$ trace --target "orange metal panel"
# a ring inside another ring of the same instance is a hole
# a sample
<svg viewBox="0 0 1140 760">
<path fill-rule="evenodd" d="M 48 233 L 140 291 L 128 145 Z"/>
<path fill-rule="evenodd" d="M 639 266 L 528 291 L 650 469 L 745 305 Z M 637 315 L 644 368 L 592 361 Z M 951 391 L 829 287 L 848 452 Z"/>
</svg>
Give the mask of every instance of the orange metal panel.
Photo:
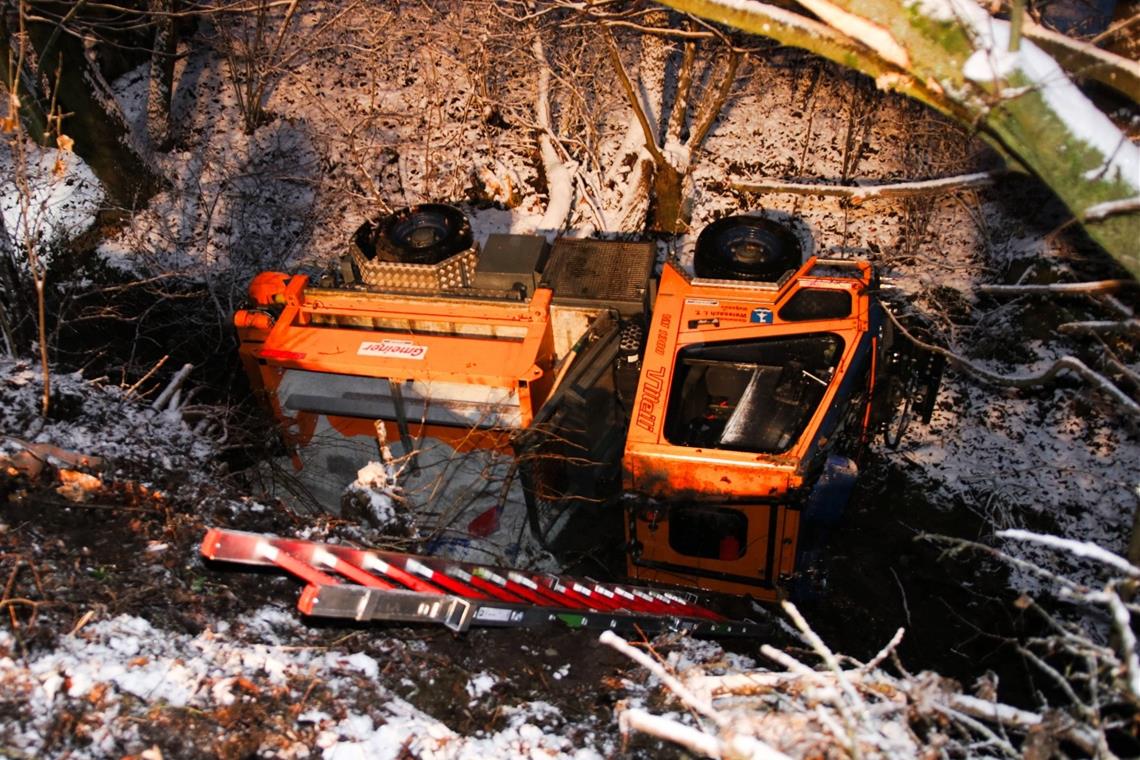
<svg viewBox="0 0 1140 760">
<path fill-rule="evenodd" d="M 656 496 L 699 493 L 767 496 L 801 485 L 796 467 L 813 441 L 813 435 L 834 399 L 842 376 L 857 348 L 860 321 L 866 322 L 867 298 L 854 297 L 851 318 L 810 321 L 810 333 L 833 333 L 844 339 L 844 351 L 828 388 L 801 437 L 790 450 L 778 456 L 719 450 L 706 450 L 673 445 L 664 438 L 664 424 L 678 352 L 684 347 L 703 343 L 805 334 L 805 323 L 783 323 L 773 316 L 773 323 L 755 324 L 748 321 L 751 308 L 771 308 L 773 312 L 799 289 L 799 285 L 786 285 L 779 291 L 693 285 L 670 266 L 663 273 L 647 344 L 641 379 L 634 403 L 623 463 L 625 489 Z M 838 287 L 860 291 L 866 283 L 856 280 L 842 280 Z M 801 271 L 808 271 L 815 261 L 811 259 Z M 836 281 L 826 280 L 825 284 L 836 286 Z"/>
<path fill-rule="evenodd" d="M 550 290 L 539 288 L 529 302 L 494 301 L 308 288 L 305 276 L 293 276 L 283 286 L 283 293 L 274 300 L 285 305 L 271 325 L 266 312 L 239 312 L 234 319 L 241 341 L 240 354 L 250 380 L 286 431 L 292 445 L 303 445 L 313 432 L 315 415 L 295 414 L 282 409 L 275 395 L 285 370 L 290 369 L 406 381 L 446 382 L 502 388 L 517 397 L 522 426 L 526 426 L 549 392 L 553 381 L 553 337 L 549 317 Z M 433 427 L 430 433 L 461 445 L 503 449 L 502 435 Z M 349 417 L 330 418 L 336 427 L 353 427 Z M 395 329 L 392 325 L 407 325 L 407 330 Z M 429 325 L 432 329 L 416 329 L 420 325 Z"/>
<path fill-rule="evenodd" d="M 655 523 L 639 518 L 628 521 L 634 532 L 631 538 L 641 544 L 641 554 L 636 559 L 631 555 L 626 569 L 630 577 L 648 582 L 690 587 L 772 601 L 778 597 L 776 583 L 780 577 L 794 569 L 794 531 L 789 532 L 788 514 L 794 512 L 776 504 L 751 504 L 729 506 L 747 516 L 747 538 L 741 555 L 732 559 L 690 556 L 679 552 L 669 542 L 669 514 L 663 510 Z M 769 578 L 768 565 L 774 555 L 773 572 Z M 783 559 L 791 554 L 791 565 Z M 792 520 L 798 520 L 798 515 L 792 514 Z M 785 541 L 791 541 L 790 551 Z"/>
</svg>

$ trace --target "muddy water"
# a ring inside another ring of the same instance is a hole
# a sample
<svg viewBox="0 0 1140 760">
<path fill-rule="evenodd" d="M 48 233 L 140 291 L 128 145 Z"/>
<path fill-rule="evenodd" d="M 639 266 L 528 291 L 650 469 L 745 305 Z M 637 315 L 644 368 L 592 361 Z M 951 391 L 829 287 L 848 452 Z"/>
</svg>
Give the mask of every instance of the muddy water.
<svg viewBox="0 0 1140 760">
<path fill-rule="evenodd" d="M 946 544 L 923 539 L 923 533 L 982 542 L 988 529 L 977 516 L 961 506 L 931 503 L 920 481 L 899 464 L 881 455 L 864 462 L 863 472 L 845 516 L 830 537 L 820 573 L 819 591 L 798 604 L 812 626 L 833 649 L 863 660 L 870 658 L 902 627 L 907 631 L 898 652 L 908 671 L 933 670 L 962 682 L 967 688 L 988 670 L 999 676 L 1002 699 L 1026 704 L 1036 684 L 1015 647 L 1014 639 L 1036 631 L 1039 623 L 1017 608 L 1004 567 L 971 551 L 950 555 Z"/>
</svg>

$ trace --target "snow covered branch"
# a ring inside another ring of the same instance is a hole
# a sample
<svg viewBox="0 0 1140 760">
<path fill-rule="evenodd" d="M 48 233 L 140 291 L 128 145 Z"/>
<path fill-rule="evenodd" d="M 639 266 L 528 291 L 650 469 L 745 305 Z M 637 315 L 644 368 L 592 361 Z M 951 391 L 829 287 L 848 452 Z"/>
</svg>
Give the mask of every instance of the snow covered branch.
<svg viewBox="0 0 1140 760">
<path fill-rule="evenodd" d="M 853 661 L 834 654 L 792 605 L 783 608 L 822 662 L 821 669 L 813 669 L 786 653 L 766 645 L 763 649 L 783 670 L 744 669 L 711 675 L 699 664 L 674 675 L 666 665 L 607 631 L 600 640 L 645 666 L 669 692 L 714 724 L 715 730 L 692 725 L 687 721 L 653 714 L 638 706 L 623 707 L 619 719 L 623 734 L 636 730 L 685 747 L 688 751 L 712 758 L 783 758 L 791 756 L 916 757 L 923 747 L 938 746 L 948 756 L 971 756 L 983 745 L 993 757 L 1021 758 L 1021 738 L 1033 734 L 1070 744 L 1091 755 L 1106 747 L 1103 724 L 1064 719 L 961 692 L 955 683 L 931 672 L 891 674 L 881 666 L 902 640 L 901 629 L 872 661 L 845 668 L 842 663 Z"/>
<path fill-rule="evenodd" d="M 813 0 L 805 5 L 822 20 L 823 24 L 756 2 L 729 0 L 669 0 L 668 5 L 806 49 L 874 77 L 881 86 L 892 86 L 933 106 L 986 135 L 1040 177 L 1061 198 L 1093 239 L 1131 271 L 1140 274 L 1140 212 L 1100 214 L 1097 207 L 1135 197 L 1140 189 L 1140 150 L 1071 81 L 1060 65 L 1029 39 L 1022 39 L 1016 51 L 1010 51 L 1011 23 L 994 17 L 972 0 L 874 0 L 870 2 Z M 823 26 L 826 34 L 809 34 L 810 25 Z"/>
<path fill-rule="evenodd" d="M 1085 209 L 1083 219 L 1087 222 L 1103 220 L 1115 214 L 1123 214 L 1140 212 L 1140 197 L 1134 197 L 1095 204 Z"/>
<path fill-rule="evenodd" d="M 539 231 L 559 231 L 568 223 L 573 197 L 573 177 L 556 150 L 550 104 L 550 88 L 551 72 L 540 35 L 536 31 L 532 41 L 532 50 L 539 67 L 539 73 L 535 96 L 535 111 L 539 128 L 538 142 L 548 189 L 548 200 L 546 210 L 539 224 Z"/>
<path fill-rule="evenodd" d="M 854 185 L 821 184 L 787 181 L 774 178 L 762 178 L 749 181 L 735 181 L 730 184 L 736 190 L 759 193 L 786 193 L 800 195 L 812 195 L 844 197 L 859 202 L 871 199 L 884 199 L 930 195 L 992 185 L 997 175 L 991 172 L 982 172 L 928 180 L 878 184 L 856 180 Z"/>
<path fill-rule="evenodd" d="M 1116 279 L 1086 282 L 1009 285 L 986 284 L 977 287 L 978 292 L 990 295 L 1066 294 L 1095 294 L 1115 292 L 1127 287 L 1137 286 L 1137 282 L 1133 280 L 1123 280 Z"/>
<path fill-rule="evenodd" d="M 172 411 L 177 409 L 180 397 L 180 389 L 194 368 L 192 364 L 187 363 L 173 376 L 164 389 L 152 403 L 152 408 L 156 411 Z"/>
<path fill-rule="evenodd" d="M 1140 63 L 1105 50 L 1092 43 L 1070 37 L 1037 24 L 1027 17 L 1023 21 L 1023 31 L 1026 36 L 1055 58 L 1073 76 L 1092 79 L 1116 90 L 1136 102 L 1140 102 Z"/>
<path fill-rule="evenodd" d="M 1017 529 L 996 532 L 994 537 L 1022 544 L 1029 543 L 1048 549 L 1052 553 L 1029 560 L 990 546 L 946 537 L 924 537 L 951 545 L 956 552 L 965 549 L 983 552 L 1000 561 L 1033 574 L 1047 583 L 1045 593 L 1106 616 L 1114 632 L 1109 645 L 1100 643 L 1103 633 L 1093 629 L 1095 617 L 1066 615 L 1067 622 L 1058 622 L 1039 602 L 1024 595 L 1018 605 L 1024 608 L 1031 606 L 1044 617 L 1052 633 L 1029 640 L 1021 648 L 1027 660 L 1056 682 L 1071 703 L 1064 707 L 1070 719 L 1058 725 L 1058 735 L 1090 755 L 1108 756 L 1108 732 L 1115 730 L 1115 721 L 1100 713 L 1102 706 L 1114 705 L 1114 711 L 1127 704 L 1133 712 L 1140 707 L 1140 662 L 1132 618 L 1139 610 L 1131 600 L 1140 571 L 1136 565 L 1094 543 Z M 956 694 L 952 704 L 958 711 L 1017 730 L 1038 729 L 1046 724 L 1043 715 Z M 1092 562 L 1092 575 L 1084 571 L 1078 580 L 1063 567 L 1074 564 L 1074 560 Z M 1066 664 L 1060 670 L 1048 662 L 1057 658 Z M 1123 724 L 1134 718 L 1123 717 Z"/>
<path fill-rule="evenodd" d="M 1084 541 L 1076 541 L 1046 534 L 1042 534 L 1020 529 L 1009 529 L 996 532 L 995 537 L 1035 543 L 1082 558 L 1095 561 L 1131 578 L 1140 578 L 1140 569 L 1123 558 L 1106 550 L 1095 543 Z"/>
</svg>

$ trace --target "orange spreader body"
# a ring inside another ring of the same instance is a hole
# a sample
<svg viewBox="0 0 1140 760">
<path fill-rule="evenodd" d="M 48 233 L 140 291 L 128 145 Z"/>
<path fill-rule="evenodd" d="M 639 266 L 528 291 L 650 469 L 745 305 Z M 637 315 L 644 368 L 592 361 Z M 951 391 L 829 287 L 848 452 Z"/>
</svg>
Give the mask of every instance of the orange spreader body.
<svg viewBox="0 0 1140 760">
<path fill-rule="evenodd" d="M 869 263 L 812 259 L 774 283 L 691 278 L 670 261 L 664 267 L 648 327 L 635 398 L 630 409 L 622 463 L 622 504 L 628 553 L 627 574 L 639 580 L 773 600 L 780 594 L 780 581 L 796 571 L 803 531 L 812 529 L 807 510 L 840 440 L 864 439 L 876 370 L 883 311 L 873 296 L 874 276 Z M 434 436 L 461 450 L 479 447 L 511 450 L 511 434 L 529 427 L 549 397 L 555 406 L 556 356 L 549 287 L 537 287 L 528 299 L 462 297 L 441 292 L 419 294 L 311 287 L 306 277 L 263 272 L 250 287 L 255 306 L 235 314 L 242 361 L 255 388 L 280 423 L 286 441 L 295 451 L 312 441 L 322 416 L 341 435 L 372 436 L 376 424 L 390 425 L 389 440 L 397 438 L 397 417 L 413 436 Z"/>
<path fill-rule="evenodd" d="M 277 315 L 257 309 L 238 311 L 234 320 L 240 340 L 240 356 L 251 380 L 282 425 L 288 443 L 297 447 L 308 443 L 319 416 L 325 414 L 334 428 L 346 435 L 373 435 L 373 419 L 385 418 L 393 425 L 391 415 L 366 412 L 360 401 L 391 404 L 391 383 L 404 389 L 401 396 L 411 399 L 407 417 L 412 434 L 439 437 L 461 449 L 476 447 L 506 448 L 510 430 L 526 426 L 547 396 L 552 382 L 553 344 L 549 313 L 550 291 L 539 288 L 528 301 L 480 300 L 435 294 L 422 296 L 311 287 L 303 274 L 283 279 L 266 272 L 256 280 L 250 294 L 262 305 L 279 304 Z M 379 386 L 359 385 L 374 380 Z"/>
</svg>

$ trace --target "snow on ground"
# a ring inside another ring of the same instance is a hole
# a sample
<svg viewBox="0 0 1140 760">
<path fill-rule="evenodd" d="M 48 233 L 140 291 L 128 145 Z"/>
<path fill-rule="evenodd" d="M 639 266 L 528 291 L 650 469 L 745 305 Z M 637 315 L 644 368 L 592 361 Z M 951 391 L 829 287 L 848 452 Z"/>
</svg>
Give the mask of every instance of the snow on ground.
<svg viewBox="0 0 1140 760">
<path fill-rule="evenodd" d="M 4 751 L 42 757 L 50 752 L 51 731 L 62 711 L 75 715 L 76 749 L 69 758 L 94 758 L 138 754 L 150 746 L 140 729 L 156 709 L 216 713 L 262 702 L 290 707 L 272 710 L 274 726 L 255 753 L 280 758 L 377 759 L 413 756 L 431 760 L 544 757 L 586 760 L 608 756 L 614 748 L 608 739 L 564 726 L 565 736 L 547 733 L 540 727 L 549 717 L 550 706 L 541 702 L 500 705 L 507 717 L 505 728 L 477 736 L 461 736 L 374 682 L 383 665 L 371 656 L 350 651 L 279 644 L 298 624 L 275 608 L 265 608 L 231 623 L 220 622 L 196 636 L 161 631 L 139 617 L 121 616 L 89 624 L 61 638 L 55 650 L 24 658 L 17 655 L 12 635 L 0 630 L 0 687 L 18 706 L 18 720 L 6 719 Z M 305 706 L 315 689 L 336 695 L 336 708 L 315 709 Z M 494 683 L 486 674 L 473 678 L 472 699 L 485 695 Z"/>
<path fill-rule="evenodd" d="M 18 149 L 9 141 L 5 141 L 0 147 L 0 208 L 3 216 L 3 229 L 12 244 L 20 244 L 29 238 L 40 242 L 40 251 L 50 251 L 51 245 L 67 241 L 84 232 L 92 225 L 103 198 L 101 186 L 85 162 L 74 153 L 53 148 L 42 148 L 30 141 Z M 27 188 L 27 194 L 22 192 L 22 186 Z"/>
<path fill-rule="evenodd" d="M 128 460 L 135 465 L 151 463 L 155 475 L 177 471 L 199 473 L 217 457 L 217 447 L 211 439 L 195 431 L 177 411 L 157 410 L 126 388 L 111 384 L 105 378 L 95 381 L 84 379 L 81 372 L 53 375 L 53 414 L 46 419 L 39 414 L 42 383 L 39 365 L 0 357 L 0 454 L 13 452 L 18 445 L 6 439 L 11 436 L 33 443 L 43 443 L 88 456 L 105 458 L 113 465 L 116 460 Z"/>
<path fill-rule="evenodd" d="M 962 503 L 982 514 L 997 527 L 1044 526 L 1061 535 L 1082 537 L 1120 554 L 1125 553 L 1140 480 L 1135 464 L 1140 461 L 1140 444 L 1111 420 L 1087 411 L 1089 393 L 1069 389 L 1048 391 L 1040 398 L 1005 397 L 995 402 L 994 391 L 952 379 L 943 390 L 943 401 L 928 428 L 916 424 L 895 455 L 919 467 L 934 503 Z"/>
<path fill-rule="evenodd" d="M 102 253 L 118 263 L 228 278 L 227 295 L 236 306 L 246 277 L 261 269 L 318 268 L 342 252 L 353 231 L 368 216 L 404 203 L 462 199 L 488 180 L 510 184 L 518 198 L 511 208 L 467 207 L 478 240 L 495 231 L 531 231 L 545 208 L 530 135 L 487 120 L 525 116 L 532 95 L 522 83 L 534 70 L 515 57 L 504 74 L 522 78 L 491 93 L 473 84 L 484 71 L 465 47 L 447 47 L 447 33 L 472 22 L 464 8 L 441 25 L 420 12 L 401 11 L 398 25 L 385 10 L 368 11 L 329 28 L 322 10 L 299 17 L 312 34 L 309 55 L 292 55 L 286 76 L 269 89 L 269 123 L 246 135 L 224 61 L 207 45 L 197 45 L 179 63 L 174 117 L 178 148 L 157 158 L 172 184 L 120 236 L 103 244 Z M 1045 241 L 1032 214 L 1011 211 L 998 191 L 920 201 L 842 205 L 833 199 L 773 193 L 745 199 L 728 184 L 760 177 L 868 178 L 875 181 L 935 177 L 974 169 L 988 161 L 979 145 L 903 98 L 880 95 L 852 74 L 837 74 L 791 50 L 746 63 L 735 93 L 702 149 L 693 155 L 693 229 L 670 246 L 687 263 L 700 228 L 726 213 L 759 209 L 800 214 L 810 228 L 819 255 L 870 257 L 900 297 L 941 320 L 947 294 L 974 308 L 976 285 L 998 280 L 1018 262 L 1065 252 L 1063 243 Z M 914 428 L 898 458 L 920 468 L 938 501 L 959 499 L 1006 522 L 1050 510 L 1062 531 L 1087 531 L 1119 550 L 1135 502 L 1132 463 L 1138 460 L 1136 438 L 1076 400 L 1088 391 L 1052 390 L 1054 403 L 991 391 L 949 374 L 942 403 L 931 429 Z M 494 484 L 485 464 L 457 465 L 458 456 L 422 453 L 438 465 L 405 484 L 411 497 L 435 502 L 440 474 L 462 486 L 458 500 L 477 483 Z M 603 161 L 628 137 L 628 123 L 611 101 L 593 95 L 605 110 L 596 124 Z M 121 105 L 140 133 L 145 109 L 146 67 L 127 73 L 116 85 Z M 460 528 L 457 504 L 440 500 L 430 507 L 447 530 Z M 940 341 L 968 354 L 969 332 L 944 322 Z M 326 490 L 337 495 L 371 456 L 340 472 Z M 494 506 L 495 489 L 485 486 L 470 516 Z M 1029 363 L 1057 354 L 1043 345 Z M 223 30 L 205 25 L 202 35 L 215 38 Z M 67 434 L 80 446 L 82 428 Z M 518 503 L 519 490 L 512 486 L 509 503 Z"/>
<path fill-rule="evenodd" d="M 176 99 L 177 148 L 156 158 L 172 184 L 100 251 L 106 258 L 137 271 L 179 271 L 198 278 L 227 278 L 227 297 L 239 305 L 247 278 L 260 269 L 319 269 L 340 254 L 361 221 L 387 208 L 420 201 L 461 201 L 492 180 L 518 191 L 511 208 L 468 205 L 477 239 L 499 231 L 530 232 L 542 217 L 546 199 L 535 157 L 527 62 L 521 54 L 511 61 L 509 74 L 521 76 L 510 100 L 498 104 L 479 89 L 498 72 L 482 67 L 467 35 L 453 49 L 424 35 L 472 23 L 461 9 L 445 21 L 425 18 L 426 10 L 366 8 L 332 32 L 288 42 L 309 46 L 270 93 L 271 120 L 250 135 L 243 130 L 222 58 L 198 44 L 179 63 Z M 806 220 L 820 255 L 871 258 L 896 289 L 893 296 L 930 315 L 940 341 L 968 353 L 979 328 L 949 319 L 947 303 L 958 303 L 983 327 L 1007 307 L 981 307 L 973 291 L 980 283 L 1000 281 L 1020 262 L 1072 254 L 1066 243 L 1045 236 L 1053 227 L 1044 212 L 1011 209 L 1003 188 L 926 201 L 842 205 L 834 199 L 775 194 L 745 198 L 728 184 L 758 177 L 889 180 L 937 177 L 977 169 L 988 161 L 980 146 L 899 97 L 882 97 L 854 78 L 786 51 L 744 65 L 736 93 L 702 149 L 693 154 L 693 231 L 670 245 L 686 261 L 701 227 L 725 214 L 762 209 L 796 213 Z M 44 754 L 48 719 L 66 709 L 87 717 L 76 724 L 92 758 L 145 750 L 139 728 L 155 701 L 205 712 L 276 699 L 274 743 L 256 748 L 258 754 L 303 757 L 398 757 L 406 739 L 424 757 L 598 757 L 618 751 L 614 739 L 571 724 L 548 730 L 551 706 L 534 700 L 504 706 L 505 726 L 489 734 L 462 736 L 374 681 L 384 662 L 349 648 L 307 647 L 294 612 L 266 608 L 228 624 L 214 621 L 198 635 L 173 632 L 133 615 L 98 619 L 61 638 L 57 651 L 18 652 L 10 635 L 0 631 L 0 684 L 21 699 L 19 720 L 4 719 L 20 752 Z M 1071 385 L 1023 395 L 994 392 L 949 374 L 931 427 L 914 426 L 901 449 L 883 454 L 930 488 L 930 508 L 961 505 L 988 514 L 999 527 L 1052 522 L 1057 532 L 1122 551 L 1134 508 L 1140 444 L 1085 387 Z M 156 471 L 196 470 L 217 456 L 214 446 L 174 414 L 155 411 L 115 385 L 63 374 L 55 378 L 65 419 L 40 420 L 33 365 L 0 362 L 0 433 L 107 457 L 152 462 Z M 405 478 L 402 491 L 442 525 L 436 548 L 478 562 L 488 555 L 460 534 L 469 520 L 497 504 L 508 465 L 500 460 L 459 457 L 434 441 L 424 441 L 418 475 Z M 138 124 L 145 92 L 145 69 L 138 69 L 117 82 L 123 110 Z M 595 126 L 606 133 L 598 155 L 613 156 L 628 123 L 611 101 Z M 509 486 L 500 533 L 525 538 L 525 518 L 518 483 Z M 484 670 L 465 677 L 461 699 L 495 698 L 496 674 Z M 1024 365 L 1019 372 L 1059 354 L 1057 345 L 1017 342 Z M 377 453 L 370 441 L 363 462 L 342 463 L 329 489 L 337 495 Z M 722 656 L 718 647 L 695 642 L 675 656 L 677 667 Z M 324 683 L 338 698 L 311 709 L 304 697 L 311 683 Z M 497 555 L 516 564 L 548 562 L 541 552 L 506 554 Z M 750 664 L 727 654 L 719 668 L 747 668 Z M 567 661 L 550 670 L 564 679 L 578 670 Z M 319 27 L 319 10 L 303 18 L 310 31 Z M 252 498 L 234 509 L 265 510 Z M 460 487 L 441 497 L 441 484 Z"/>
</svg>

